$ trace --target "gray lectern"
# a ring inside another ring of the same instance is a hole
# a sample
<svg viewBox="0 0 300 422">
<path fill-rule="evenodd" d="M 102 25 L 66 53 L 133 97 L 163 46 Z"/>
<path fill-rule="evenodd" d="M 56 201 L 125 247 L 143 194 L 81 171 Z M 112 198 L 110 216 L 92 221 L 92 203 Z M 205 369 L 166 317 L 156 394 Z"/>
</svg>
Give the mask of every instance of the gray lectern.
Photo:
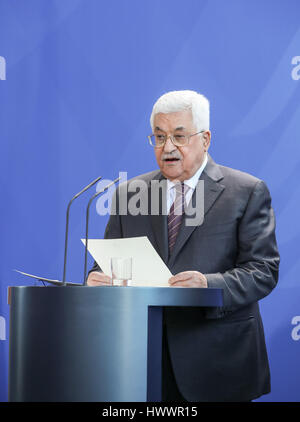
<svg viewBox="0 0 300 422">
<path fill-rule="evenodd" d="M 163 307 L 170 306 L 222 306 L 222 289 L 126 287 L 75 287 L 10 287 L 9 401 L 17 401 L 72 402 L 76 401 L 107 402 L 116 402 L 161 401 L 162 314 Z"/>
</svg>

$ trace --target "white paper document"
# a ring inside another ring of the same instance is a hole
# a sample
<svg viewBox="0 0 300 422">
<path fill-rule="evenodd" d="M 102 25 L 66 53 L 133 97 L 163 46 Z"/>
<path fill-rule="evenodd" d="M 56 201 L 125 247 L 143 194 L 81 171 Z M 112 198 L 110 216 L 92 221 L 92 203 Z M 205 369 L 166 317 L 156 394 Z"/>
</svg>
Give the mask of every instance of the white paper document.
<svg viewBox="0 0 300 422">
<path fill-rule="evenodd" d="M 112 257 L 132 257 L 132 280 L 130 285 L 135 286 L 169 287 L 168 280 L 172 275 L 170 271 L 156 251 L 147 237 L 143 237 L 112 239 L 88 239 L 88 250 L 105 274 L 111 276 L 111 272 L 110 261 Z M 81 239 L 84 245 L 85 245 L 85 239 Z"/>
</svg>

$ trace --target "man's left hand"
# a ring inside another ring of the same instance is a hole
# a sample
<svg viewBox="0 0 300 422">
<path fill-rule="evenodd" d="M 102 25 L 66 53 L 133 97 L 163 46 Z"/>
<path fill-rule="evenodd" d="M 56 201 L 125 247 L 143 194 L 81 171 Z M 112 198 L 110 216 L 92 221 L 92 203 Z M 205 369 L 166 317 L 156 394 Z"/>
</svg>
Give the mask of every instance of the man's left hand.
<svg viewBox="0 0 300 422">
<path fill-rule="evenodd" d="M 201 273 L 197 271 L 185 271 L 179 273 L 174 276 L 171 277 L 168 282 L 169 282 L 170 286 L 175 287 L 181 286 L 184 287 L 192 287 L 207 288 L 207 280 L 205 276 Z"/>
</svg>

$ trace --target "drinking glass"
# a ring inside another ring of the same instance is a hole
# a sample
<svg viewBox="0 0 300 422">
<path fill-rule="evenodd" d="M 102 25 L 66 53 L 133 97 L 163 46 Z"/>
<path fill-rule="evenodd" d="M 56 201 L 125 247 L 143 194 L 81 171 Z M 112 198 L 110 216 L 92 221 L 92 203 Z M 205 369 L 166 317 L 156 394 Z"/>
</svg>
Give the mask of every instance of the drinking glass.
<svg viewBox="0 0 300 422">
<path fill-rule="evenodd" d="M 111 260 L 112 283 L 113 286 L 129 286 L 132 278 L 132 258 L 130 257 L 112 257 Z"/>
</svg>

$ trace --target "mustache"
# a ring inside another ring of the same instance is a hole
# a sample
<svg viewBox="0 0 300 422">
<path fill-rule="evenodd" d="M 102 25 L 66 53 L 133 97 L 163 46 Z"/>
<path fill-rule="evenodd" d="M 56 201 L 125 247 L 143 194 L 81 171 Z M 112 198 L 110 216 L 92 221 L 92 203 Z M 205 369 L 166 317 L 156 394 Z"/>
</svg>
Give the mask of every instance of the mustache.
<svg viewBox="0 0 300 422">
<path fill-rule="evenodd" d="M 176 151 L 173 153 L 174 152 L 170 153 L 164 153 L 161 155 L 161 159 L 162 161 L 178 159 L 179 160 L 181 160 L 182 157 L 180 153 L 178 152 L 180 151 Z"/>
</svg>

